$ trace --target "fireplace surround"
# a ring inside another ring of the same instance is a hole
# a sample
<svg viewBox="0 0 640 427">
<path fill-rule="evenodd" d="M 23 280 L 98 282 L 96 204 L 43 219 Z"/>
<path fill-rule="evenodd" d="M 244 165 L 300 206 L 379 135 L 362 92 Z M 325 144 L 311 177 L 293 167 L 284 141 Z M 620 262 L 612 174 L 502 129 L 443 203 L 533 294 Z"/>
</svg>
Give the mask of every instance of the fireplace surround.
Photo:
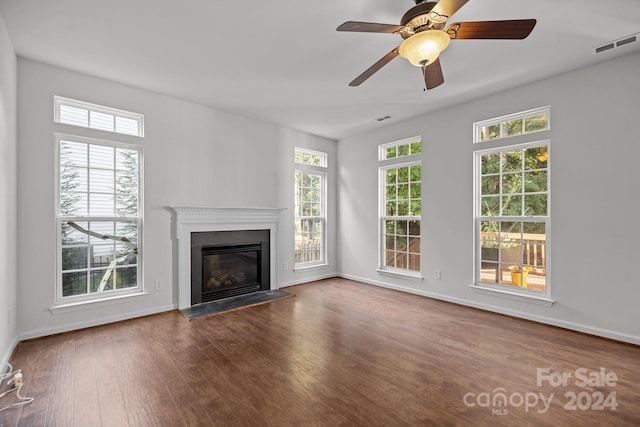
<svg viewBox="0 0 640 427">
<path fill-rule="evenodd" d="M 268 243 L 269 289 L 278 289 L 277 268 L 277 236 L 282 208 L 243 208 L 197 207 L 181 207 L 171 206 L 174 235 L 177 251 L 178 273 L 178 308 L 183 309 L 192 306 L 192 290 L 191 286 L 192 270 L 191 260 L 192 256 L 192 233 L 220 232 L 219 231 L 265 230 L 269 236 Z M 204 246 L 216 246 L 216 242 Z M 225 245 L 224 241 L 219 244 Z"/>
</svg>

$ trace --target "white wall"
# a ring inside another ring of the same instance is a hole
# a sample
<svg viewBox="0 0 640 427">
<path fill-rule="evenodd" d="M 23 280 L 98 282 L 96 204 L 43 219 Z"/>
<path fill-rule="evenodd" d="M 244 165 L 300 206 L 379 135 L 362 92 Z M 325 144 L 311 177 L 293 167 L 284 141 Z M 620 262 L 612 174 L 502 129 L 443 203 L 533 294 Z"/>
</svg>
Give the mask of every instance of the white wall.
<svg viewBox="0 0 640 427">
<path fill-rule="evenodd" d="M 339 270 L 342 275 L 374 284 L 408 291 L 640 344 L 640 281 L 636 269 L 640 256 L 640 232 L 636 223 L 640 204 L 636 173 L 640 150 L 638 123 L 640 119 L 640 53 L 629 56 L 443 110 L 338 142 L 338 210 L 339 214 L 338 247 Z M 539 137 L 551 139 L 551 185 L 550 282 L 555 305 L 548 307 L 474 292 L 470 287 L 473 277 L 473 189 L 472 160 L 473 156 L 472 127 L 473 122 L 550 104 L 552 129 Z M 377 145 L 421 134 L 423 141 L 423 253 L 422 268 L 426 279 L 422 282 L 413 282 L 376 274 L 377 246 Z M 432 280 L 434 268 L 442 270 L 442 280 Z M 427 91 L 424 102 L 430 102 Z"/>
<path fill-rule="evenodd" d="M 0 373 L 4 373 L 3 369 L 16 342 L 17 336 L 17 260 L 16 256 L 17 244 L 16 230 L 17 210 L 17 125 L 16 117 L 17 101 L 16 91 L 17 75 L 16 56 L 4 23 L 0 15 Z"/>
<path fill-rule="evenodd" d="M 177 257 L 171 235 L 171 217 L 167 206 L 213 206 L 289 208 L 282 216 L 278 253 L 282 260 L 293 260 L 292 209 L 294 147 L 298 145 L 326 151 L 335 159 L 335 142 L 278 126 L 254 120 L 24 59 L 18 59 L 19 196 L 18 211 L 20 219 L 18 231 L 19 315 L 19 332 L 22 339 L 170 309 L 177 305 Z M 52 314 L 49 310 L 54 301 L 55 273 L 54 132 L 77 133 L 104 139 L 114 139 L 113 134 L 53 123 L 53 95 L 58 95 L 145 114 L 145 135 L 144 139 L 118 136 L 119 140 L 142 144 L 144 148 L 144 283 L 149 293 L 143 299 L 67 313 Z M 281 270 L 279 282 L 285 284 L 303 278 L 308 280 L 335 272 L 335 258 L 330 265 L 301 275 Z M 154 280 L 161 280 L 164 285 L 159 291 L 153 287 Z M 330 243 L 331 254 L 335 245 L 333 239 Z"/>
</svg>

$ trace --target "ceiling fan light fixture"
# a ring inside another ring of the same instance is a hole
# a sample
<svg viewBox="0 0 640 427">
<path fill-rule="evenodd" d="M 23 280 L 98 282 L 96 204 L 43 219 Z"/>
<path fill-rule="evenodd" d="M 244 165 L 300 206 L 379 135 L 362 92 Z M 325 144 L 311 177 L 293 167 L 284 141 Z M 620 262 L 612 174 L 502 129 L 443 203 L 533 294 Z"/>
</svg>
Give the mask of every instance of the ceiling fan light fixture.
<svg viewBox="0 0 640 427">
<path fill-rule="evenodd" d="M 439 30 L 426 30 L 415 34 L 405 40 L 399 48 L 399 54 L 413 65 L 418 67 L 422 67 L 433 62 L 439 57 L 440 53 L 446 49 L 451 41 L 450 37 L 446 32 Z"/>
</svg>

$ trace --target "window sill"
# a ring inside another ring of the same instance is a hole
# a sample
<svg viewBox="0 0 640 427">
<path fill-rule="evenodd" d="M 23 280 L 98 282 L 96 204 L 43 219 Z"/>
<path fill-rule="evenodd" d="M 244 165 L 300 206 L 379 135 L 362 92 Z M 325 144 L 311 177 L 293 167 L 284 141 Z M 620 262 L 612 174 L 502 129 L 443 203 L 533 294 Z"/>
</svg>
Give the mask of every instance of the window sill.
<svg viewBox="0 0 640 427">
<path fill-rule="evenodd" d="M 140 299 L 149 294 L 145 292 L 137 292 L 134 293 L 109 297 L 98 299 L 87 300 L 70 303 L 61 304 L 57 304 L 49 308 L 50 312 L 53 314 L 59 314 L 83 310 L 92 309 L 96 307 L 115 305 L 126 301 L 126 302 Z"/>
<path fill-rule="evenodd" d="M 502 297 L 513 300 L 551 307 L 555 302 L 553 299 L 546 295 L 537 295 L 521 292 L 512 291 L 507 289 L 500 289 L 479 284 L 475 284 L 470 287 L 475 292 Z"/>
<path fill-rule="evenodd" d="M 376 269 L 379 274 L 388 276 L 393 277 L 397 277 L 410 280 L 421 282 L 425 279 L 419 272 L 412 274 L 412 273 L 393 270 L 389 270 L 377 268 L 379 269 Z"/>
</svg>

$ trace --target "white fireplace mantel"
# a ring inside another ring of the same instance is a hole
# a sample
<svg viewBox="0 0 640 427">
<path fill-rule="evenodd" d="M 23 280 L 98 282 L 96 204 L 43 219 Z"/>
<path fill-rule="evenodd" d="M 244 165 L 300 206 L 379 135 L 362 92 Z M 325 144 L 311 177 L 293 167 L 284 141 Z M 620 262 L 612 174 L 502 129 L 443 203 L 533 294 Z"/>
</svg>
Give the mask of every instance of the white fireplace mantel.
<svg viewBox="0 0 640 427">
<path fill-rule="evenodd" d="M 174 237 L 177 241 L 178 251 L 178 305 L 180 310 L 191 306 L 191 233 L 198 232 L 244 230 L 270 230 L 270 289 L 278 289 L 277 235 L 281 214 L 284 208 L 218 207 L 183 207 L 169 206 L 173 214 Z"/>
</svg>

